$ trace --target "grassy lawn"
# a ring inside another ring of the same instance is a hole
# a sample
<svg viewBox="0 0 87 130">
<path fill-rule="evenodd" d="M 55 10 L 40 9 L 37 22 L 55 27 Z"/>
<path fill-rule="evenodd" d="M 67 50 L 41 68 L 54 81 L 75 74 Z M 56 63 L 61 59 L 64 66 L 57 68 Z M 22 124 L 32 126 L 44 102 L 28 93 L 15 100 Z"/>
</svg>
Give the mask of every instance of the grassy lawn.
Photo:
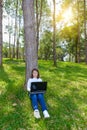
<svg viewBox="0 0 87 130">
<path fill-rule="evenodd" d="M 25 73 L 25 64 L 22 60 L 17 61 L 17 60 L 12 61 L 8 60 L 5 59 L 3 63 L 3 68 L 0 68 L 0 130 L 87 130 L 87 66 L 84 64 L 80 64 L 64 62 L 59 62 L 57 63 L 58 67 L 53 67 L 52 62 L 50 61 L 39 61 L 39 68 L 41 76 L 43 80 L 48 82 L 48 87 L 47 91 L 45 95 L 45 98 L 51 118 L 47 119 L 44 119 L 40 107 L 41 116 L 42 118 L 38 120 L 34 119 L 33 112 L 30 100 L 29 99 L 27 93 L 24 89 Z"/>
</svg>

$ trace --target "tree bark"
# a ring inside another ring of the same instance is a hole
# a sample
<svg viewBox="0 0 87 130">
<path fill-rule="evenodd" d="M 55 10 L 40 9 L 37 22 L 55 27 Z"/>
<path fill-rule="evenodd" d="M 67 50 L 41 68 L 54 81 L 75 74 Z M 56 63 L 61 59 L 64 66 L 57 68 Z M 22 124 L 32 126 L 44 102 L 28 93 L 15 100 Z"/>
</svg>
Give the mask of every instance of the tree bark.
<svg viewBox="0 0 87 130">
<path fill-rule="evenodd" d="M 38 67 L 37 60 L 37 48 L 36 39 L 35 24 L 34 8 L 34 0 L 23 0 L 23 8 L 24 24 L 24 28 L 25 44 L 25 50 L 26 66 L 26 84 L 28 80 L 29 77 L 30 79 L 31 71 L 33 68 L 37 68 Z"/>
<path fill-rule="evenodd" d="M 36 0 L 36 38 L 37 46 L 37 50 L 38 52 L 39 42 L 39 31 L 40 25 L 42 14 L 42 10 L 43 0 L 41 0 L 40 7 L 40 12 L 38 11 L 39 9 L 38 4 L 38 0 Z"/>
<path fill-rule="evenodd" d="M 2 44 L 3 46 L 2 41 L 2 11 L 3 13 L 2 8 L 2 0 L 0 0 L 0 66 L 2 66 Z"/>
<path fill-rule="evenodd" d="M 56 60 L 56 26 L 55 15 L 56 11 L 55 13 L 56 9 L 55 4 L 55 0 L 53 0 L 54 9 L 53 18 L 53 56 L 54 66 L 56 66 L 57 65 Z"/>
<path fill-rule="evenodd" d="M 87 28 L 86 24 L 87 26 L 86 13 L 86 0 L 84 0 L 84 30 L 85 42 L 85 61 L 87 65 L 87 33 L 86 30 L 87 32 Z"/>
<path fill-rule="evenodd" d="M 76 38 L 75 51 L 75 63 L 78 63 L 78 59 L 77 55 L 78 51 L 77 53 L 78 48 L 77 50 L 78 46 L 78 38 Z"/>
<path fill-rule="evenodd" d="M 15 53 L 16 53 L 16 49 L 17 39 L 17 18 L 18 6 L 18 0 L 16 1 L 16 5 L 15 18 L 15 25 L 14 38 L 13 51 L 13 58 L 15 58 L 15 55 L 17 57 Z"/>
<path fill-rule="evenodd" d="M 78 35 L 77 48 L 77 62 L 80 63 L 80 19 L 79 10 L 80 12 L 79 7 L 80 9 L 79 4 L 79 0 L 77 2 L 78 7 L 77 5 L 78 15 L 78 21 L 77 19 L 78 23 Z"/>
<path fill-rule="evenodd" d="M 8 15 L 8 31 L 9 43 L 8 41 L 9 45 L 8 56 L 11 60 L 11 37 L 10 24 L 10 19 Z"/>
</svg>

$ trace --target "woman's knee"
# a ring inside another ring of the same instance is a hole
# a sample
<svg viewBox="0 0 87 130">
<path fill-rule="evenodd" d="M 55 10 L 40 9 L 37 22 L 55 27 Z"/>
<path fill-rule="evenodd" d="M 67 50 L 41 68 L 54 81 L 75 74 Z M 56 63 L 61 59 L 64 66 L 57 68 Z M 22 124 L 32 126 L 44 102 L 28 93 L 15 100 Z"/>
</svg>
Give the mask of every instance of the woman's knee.
<svg viewBox="0 0 87 130">
<path fill-rule="evenodd" d="M 30 98 L 32 99 L 36 99 L 37 98 L 36 94 L 31 94 Z"/>
<path fill-rule="evenodd" d="M 39 99 L 43 98 L 43 94 L 38 94 L 38 99 Z"/>
</svg>

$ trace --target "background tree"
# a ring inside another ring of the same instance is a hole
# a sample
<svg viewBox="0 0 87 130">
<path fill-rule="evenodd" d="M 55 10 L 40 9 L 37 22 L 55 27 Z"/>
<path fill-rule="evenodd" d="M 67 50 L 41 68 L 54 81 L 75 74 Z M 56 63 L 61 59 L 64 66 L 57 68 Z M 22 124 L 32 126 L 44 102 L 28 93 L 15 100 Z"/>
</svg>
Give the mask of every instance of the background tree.
<svg viewBox="0 0 87 130">
<path fill-rule="evenodd" d="M 18 29 L 17 28 L 17 19 L 18 7 L 18 0 L 16 0 L 15 9 L 15 14 L 14 12 L 15 19 L 14 32 L 14 37 L 13 50 L 13 58 L 15 58 L 15 56 L 16 56 L 18 60 L 18 46 L 17 33 Z M 17 44 L 17 51 L 16 50 L 16 42 Z M 16 51 L 17 53 L 17 55 L 16 55 Z"/>
<path fill-rule="evenodd" d="M 84 2 L 79 0 L 75 0 L 73 1 L 64 1 L 63 5 L 62 3 L 62 8 L 64 8 L 60 11 L 62 11 L 61 14 L 63 16 L 64 14 L 65 16 L 64 18 L 62 17 L 61 20 L 62 21 L 64 21 L 63 24 L 62 25 L 62 29 L 61 27 L 60 32 L 63 32 L 61 36 L 63 40 L 67 41 L 67 44 L 64 46 L 68 47 L 68 50 L 67 50 L 69 54 L 69 57 L 72 53 L 75 58 L 75 62 L 76 62 L 80 63 L 79 62 L 84 60 L 84 41 L 83 43 L 84 35 L 84 27 L 83 29 L 84 25 L 83 27 L 84 23 L 84 12 L 83 8 L 84 10 L 83 6 L 84 8 L 83 4 Z M 64 11 L 68 10 L 68 8 L 71 8 L 72 12 L 70 16 L 68 12 L 65 15 L 64 13 Z M 65 22 L 64 20 L 65 17 L 68 19 L 65 19 L 66 20 Z"/>
<path fill-rule="evenodd" d="M 87 1 L 85 0 L 84 1 L 84 32 L 85 44 L 85 61 L 87 65 L 87 13 L 86 15 L 87 11 Z"/>
<path fill-rule="evenodd" d="M 2 0 L 0 0 L 0 66 L 2 66 Z"/>
<path fill-rule="evenodd" d="M 53 35 L 51 31 L 45 30 L 43 35 L 41 39 L 40 40 L 40 45 L 38 57 L 41 59 L 47 60 L 51 59 L 52 61 L 53 57 L 53 48 L 52 50 L 53 46 L 52 39 L 52 35 Z"/>
<path fill-rule="evenodd" d="M 56 56 L 56 59 L 63 60 L 63 59 L 67 54 L 74 59 L 75 59 L 75 62 L 85 61 L 86 57 L 86 37 L 84 32 L 86 31 L 86 20 L 83 19 L 87 19 L 86 15 L 87 11 L 87 7 L 85 10 L 84 1 L 76 0 L 61 0 L 57 1 L 57 0 L 53 2 L 54 1 L 40 0 L 35 0 L 34 7 L 34 14 L 36 19 L 35 20 L 36 38 L 37 46 L 39 54 L 38 53 L 39 58 L 48 59 L 52 59 L 52 55 L 54 57 Z M 23 17 L 22 10 L 21 6 L 22 0 L 4 0 L 5 6 L 4 10 L 7 12 L 6 16 L 9 20 L 9 24 L 7 25 L 6 26 L 6 33 L 8 34 L 9 40 L 10 41 L 5 41 L 4 44 L 8 44 L 3 46 L 4 47 L 4 57 L 11 53 L 11 58 L 23 58 L 23 60 L 25 56 L 24 49 L 24 40 L 23 21 Z M 55 16 L 56 14 L 55 20 L 53 20 L 53 18 L 54 2 L 56 6 Z M 73 10 L 72 11 L 71 15 L 68 16 L 68 15 L 70 11 L 69 9 Z M 55 30 L 53 34 L 55 34 L 53 37 L 49 34 L 52 34 L 53 30 L 54 27 L 54 31 Z M 55 48 L 53 45 L 52 47 L 52 42 L 55 43 Z M 53 22 L 55 22 L 54 26 L 55 25 L 57 26 L 53 27 Z M 48 35 L 50 39 L 48 41 L 48 36 L 47 38 Z M 47 50 L 49 50 L 48 54 L 47 55 Z M 62 45 L 62 44 L 64 44 L 64 49 Z M 6 22 L 3 23 L 5 23 L 4 25 L 5 27 Z M 54 56 L 54 51 L 56 55 Z M 60 10 L 58 9 L 60 6 Z M 65 17 L 62 16 L 66 15 L 65 16 Z M 47 35 L 47 36 L 45 35 L 46 33 Z M 55 35 L 55 40 L 54 38 Z M 13 41 L 11 40 L 14 39 Z M 66 43 L 67 41 L 67 45 Z M 10 44 L 10 48 L 9 46 Z M 38 46 L 39 44 L 39 48 Z M 6 49 L 7 47 L 7 51 Z M 53 51 L 53 55 L 52 53 Z M 53 59 L 54 62 L 54 58 Z"/>
<path fill-rule="evenodd" d="M 25 49 L 26 65 L 26 84 L 29 77 L 30 77 L 31 71 L 33 68 L 37 68 L 38 67 L 37 60 L 37 48 L 36 39 L 35 24 L 34 8 L 34 0 L 30 1 L 32 0 L 23 0 L 23 8 L 24 24 L 24 28 L 25 44 Z"/>
<path fill-rule="evenodd" d="M 9 24 L 7 25 L 6 26 L 7 32 L 10 36 L 10 38 L 9 43 L 12 45 L 9 45 L 13 47 L 9 50 L 11 50 L 11 58 L 17 58 L 17 59 L 21 57 L 20 54 L 22 53 L 21 50 L 21 46 L 22 46 L 20 41 L 23 41 L 19 39 L 23 39 L 24 35 L 23 37 L 24 33 L 22 36 L 21 33 L 23 33 L 23 20 L 22 5 L 21 7 L 22 3 L 22 0 L 14 0 L 16 1 L 12 0 L 5 0 L 4 5 L 4 13 L 7 15 L 5 16 L 8 20 L 9 19 L 7 23 Z M 11 31 L 11 35 L 9 29 L 9 27 Z"/>
<path fill-rule="evenodd" d="M 53 16 L 53 57 L 54 65 L 56 66 L 57 65 L 56 60 L 56 17 L 55 19 L 56 13 L 56 8 L 55 3 L 56 5 L 55 0 L 53 0 L 53 5 L 54 9 Z"/>
<path fill-rule="evenodd" d="M 79 11 L 80 7 L 79 4 L 79 0 L 77 0 L 77 11 L 78 15 L 77 18 L 78 28 L 78 32 L 77 30 L 78 34 L 78 37 L 76 49 L 77 54 L 76 57 L 77 55 L 76 62 L 78 62 L 79 64 L 80 60 L 80 34 L 81 36 L 80 31 L 80 9 Z"/>
<path fill-rule="evenodd" d="M 37 46 L 37 50 L 38 52 L 39 40 L 39 31 L 40 25 L 42 14 L 42 9 L 43 1 L 42 0 L 40 1 L 36 0 L 36 38 Z M 40 10 L 39 8 L 40 6 Z"/>
<path fill-rule="evenodd" d="M 40 43 L 41 32 L 41 28 L 43 31 L 44 26 L 43 28 L 43 23 L 44 19 L 48 16 L 46 15 L 50 16 L 48 14 L 50 9 L 49 8 L 47 2 L 47 0 L 35 0 L 35 14 L 36 18 L 35 16 L 36 20 L 36 36 L 37 48 L 37 52 L 40 46 L 39 41 Z M 45 28 L 46 26 L 46 21 L 45 23 Z"/>
</svg>

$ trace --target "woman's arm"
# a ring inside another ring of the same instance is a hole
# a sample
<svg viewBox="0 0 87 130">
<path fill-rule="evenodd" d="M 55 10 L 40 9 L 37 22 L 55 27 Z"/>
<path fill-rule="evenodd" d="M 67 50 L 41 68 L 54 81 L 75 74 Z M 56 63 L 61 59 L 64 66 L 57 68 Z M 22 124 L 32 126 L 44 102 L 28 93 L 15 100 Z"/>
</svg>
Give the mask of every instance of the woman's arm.
<svg viewBox="0 0 87 130">
<path fill-rule="evenodd" d="M 29 91 L 30 93 L 31 87 L 31 80 L 29 79 L 27 83 L 27 91 Z"/>
<path fill-rule="evenodd" d="M 40 77 L 38 81 L 41 82 L 42 82 L 42 79 Z"/>
</svg>

